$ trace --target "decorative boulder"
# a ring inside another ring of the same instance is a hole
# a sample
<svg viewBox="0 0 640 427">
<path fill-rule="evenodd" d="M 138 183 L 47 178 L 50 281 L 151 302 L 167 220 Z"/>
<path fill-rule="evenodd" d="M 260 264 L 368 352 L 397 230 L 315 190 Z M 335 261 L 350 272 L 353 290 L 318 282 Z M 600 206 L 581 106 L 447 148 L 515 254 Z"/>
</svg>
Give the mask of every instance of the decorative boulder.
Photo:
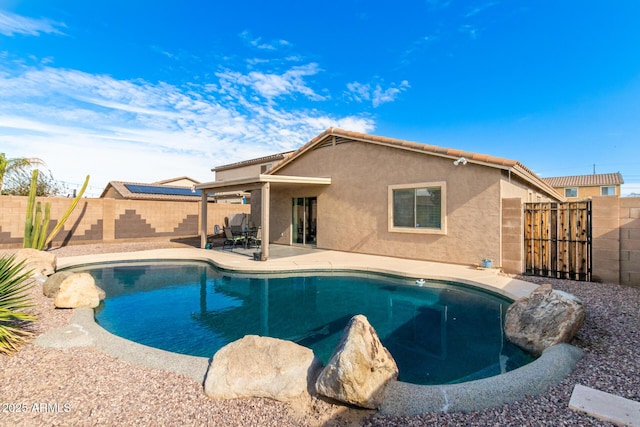
<svg viewBox="0 0 640 427">
<path fill-rule="evenodd" d="M 105 293 L 102 289 L 95 285 L 95 281 L 91 275 L 87 273 L 75 273 L 65 278 L 60 284 L 59 288 L 54 298 L 54 305 L 58 308 L 70 308 L 87 307 L 94 308 L 98 306 L 101 300 L 105 299 Z"/>
<path fill-rule="evenodd" d="M 255 397 L 269 398 L 280 401 L 293 401 L 301 397 L 308 396 L 318 371 L 322 366 L 321 360 L 315 357 L 312 350 L 289 341 L 273 338 L 248 335 L 241 339 L 228 344 L 215 353 L 207 372 L 204 387 L 205 394 L 210 397 L 227 399 Z"/>
<path fill-rule="evenodd" d="M 506 313 L 504 330 L 508 339 L 517 345 L 535 355 L 540 355 L 546 348 L 559 343 L 568 343 L 573 338 L 584 322 L 585 314 L 582 302 L 573 295 L 560 291 L 552 289 L 551 285 L 546 284 L 540 286 L 527 297 L 520 298 L 509 307 Z"/>
<path fill-rule="evenodd" d="M 17 251 L 15 260 L 16 262 L 25 261 L 23 270 L 32 270 L 32 276 L 40 275 L 44 275 L 48 276 L 54 273 L 57 267 L 57 256 L 48 252 L 29 248 L 24 248 Z"/>
<path fill-rule="evenodd" d="M 47 278 L 43 284 L 43 294 L 49 298 L 53 298 L 58 293 L 61 283 L 68 277 L 76 273 L 68 271 L 60 271 L 62 272 L 57 272 Z"/>
<path fill-rule="evenodd" d="M 326 367 L 322 370 L 316 382 L 316 392 L 321 395 L 364 408 L 375 409 L 379 408 L 382 403 L 386 386 L 388 382 L 397 378 L 398 374 L 397 364 L 389 352 L 381 343 L 374 328 L 370 325 L 366 317 L 358 314 L 351 319 Z"/>
</svg>

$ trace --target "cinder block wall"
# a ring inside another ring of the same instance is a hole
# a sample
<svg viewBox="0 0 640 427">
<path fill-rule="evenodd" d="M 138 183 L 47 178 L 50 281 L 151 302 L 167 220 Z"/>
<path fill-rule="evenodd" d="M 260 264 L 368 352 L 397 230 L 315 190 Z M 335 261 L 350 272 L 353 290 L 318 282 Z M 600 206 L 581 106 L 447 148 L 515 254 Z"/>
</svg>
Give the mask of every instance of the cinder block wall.
<svg viewBox="0 0 640 427">
<path fill-rule="evenodd" d="M 640 286 L 640 197 L 619 198 L 620 228 L 620 283 L 625 285 Z"/>
<path fill-rule="evenodd" d="M 594 281 L 620 283 L 620 223 L 619 204 L 621 199 L 616 197 L 592 197 L 592 277 Z"/>
<path fill-rule="evenodd" d="M 53 245 L 104 242 L 170 237 L 174 238 L 198 236 L 199 229 L 200 202 L 146 201 L 106 199 L 81 199 L 73 212 L 53 241 Z M 0 248 L 13 248 L 22 246 L 28 197 L 18 196 L 0 196 Z M 216 204 L 208 203 L 207 223 L 208 231 L 212 234 L 215 225 L 223 226 L 225 218 L 231 219 L 234 215 L 248 213 L 251 205 L 229 204 Z M 60 198 L 38 198 L 44 208 L 44 203 L 49 203 L 51 208 L 51 231 L 71 203 L 73 199 Z"/>
<path fill-rule="evenodd" d="M 522 199 L 518 198 L 502 199 L 502 254 L 501 267 L 505 273 L 514 274 L 519 274 L 523 272 L 524 268 L 523 256 L 524 244 L 524 220 Z"/>
<path fill-rule="evenodd" d="M 640 197 L 627 197 L 623 198 L 606 196 L 592 197 L 592 277 L 594 281 L 616 283 L 633 286 L 640 286 Z M 524 218 L 521 199 L 503 199 L 502 208 L 502 268 L 505 273 L 518 274 L 522 273 L 524 268 L 523 225 Z"/>
</svg>

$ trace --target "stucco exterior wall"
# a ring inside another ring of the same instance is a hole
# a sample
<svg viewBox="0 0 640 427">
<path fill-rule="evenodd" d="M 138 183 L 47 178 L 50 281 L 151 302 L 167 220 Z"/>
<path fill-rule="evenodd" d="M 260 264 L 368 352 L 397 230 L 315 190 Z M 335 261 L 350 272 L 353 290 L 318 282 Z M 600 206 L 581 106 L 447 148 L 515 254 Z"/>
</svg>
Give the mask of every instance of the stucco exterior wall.
<svg viewBox="0 0 640 427">
<path fill-rule="evenodd" d="M 278 243 L 291 244 L 291 198 L 316 196 L 318 200 L 318 221 L 317 244 L 319 248 L 466 264 L 477 264 L 484 258 L 500 259 L 501 216 L 501 172 L 497 169 L 470 164 L 455 166 L 450 159 L 356 141 L 316 149 L 305 154 L 278 172 L 278 174 L 323 177 L 331 177 L 333 183 L 327 187 L 272 190 L 271 207 L 271 240 Z M 444 182 L 447 187 L 442 199 L 446 201 L 446 234 L 397 233 L 388 230 L 389 200 L 389 185 L 423 183 Z"/>
<path fill-rule="evenodd" d="M 577 197 L 568 197 L 567 200 L 570 201 L 583 200 L 587 198 L 594 197 L 613 197 L 620 196 L 620 185 L 610 185 L 615 188 L 615 195 L 601 196 L 601 190 L 602 186 L 583 186 L 577 187 Z M 556 189 L 560 194 L 564 195 L 565 191 L 565 187 L 556 188 Z M 574 188 L 572 187 L 566 187 L 567 188 Z M 609 185 L 605 187 L 610 187 Z"/>
<path fill-rule="evenodd" d="M 111 186 L 108 186 L 107 190 L 106 191 L 102 196 L 102 198 L 104 198 L 123 199 L 122 195 Z"/>
<path fill-rule="evenodd" d="M 261 165 L 248 165 L 250 166 L 241 167 L 220 171 L 215 172 L 215 181 L 227 181 L 240 178 L 244 178 L 248 176 L 256 176 L 260 173 Z"/>
</svg>

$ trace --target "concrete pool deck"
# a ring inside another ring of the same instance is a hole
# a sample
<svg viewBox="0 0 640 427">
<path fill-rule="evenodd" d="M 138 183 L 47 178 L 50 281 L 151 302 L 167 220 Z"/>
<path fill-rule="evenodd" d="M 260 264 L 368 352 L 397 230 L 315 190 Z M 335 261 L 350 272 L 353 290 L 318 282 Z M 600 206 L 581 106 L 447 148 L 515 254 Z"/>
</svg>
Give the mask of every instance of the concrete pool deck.
<svg viewBox="0 0 640 427">
<path fill-rule="evenodd" d="M 377 256 L 273 245 L 271 249 L 271 258 L 266 262 L 254 261 L 248 253 L 190 248 L 160 249 L 146 251 L 66 257 L 58 258 L 58 269 L 94 263 L 125 261 L 166 260 L 198 260 L 211 262 L 218 267 L 227 270 L 255 273 L 329 270 L 330 271 L 352 270 L 390 274 L 406 277 L 456 281 L 488 290 L 515 299 L 529 295 L 538 285 L 504 276 L 499 270 Z M 566 344 L 550 347 L 535 361 L 525 366 L 498 376 L 453 385 L 424 386 L 394 381 L 388 385 L 381 413 L 395 416 L 412 415 L 428 412 L 466 412 L 500 405 L 543 393 L 551 386 L 560 382 L 567 377 L 583 354 L 580 349 Z M 115 357 L 144 366 L 177 372 L 203 382 L 208 366 L 209 358 L 180 355 L 144 346 L 113 335 L 95 324 L 92 309 L 76 309 L 69 325 L 46 333 L 36 339 L 36 345 L 61 348 L 76 346 L 93 346 Z"/>
<path fill-rule="evenodd" d="M 65 257 L 58 259 L 58 269 L 78 265 L 105 262 L 167 259 L 208 261 L 223 269 L 254 273 L 272 273 L 276 272 L 354 270 L 390 274 L 407 277 L 455 281 L 482 288 L 505 296 L 514 300 L 530 294 L 538 285 L 513 278 L 501 274 L 499 269 L 492 268 L 486 269 L 472 266 L 448 264 L 371 255 L 276 245 L 270 245 L 271 258 L 265 262 L 254 261 L 248 250 L 236 250 L 232 251 L 183 248 L 158 249 L 145 251 Z"/>
</svg>

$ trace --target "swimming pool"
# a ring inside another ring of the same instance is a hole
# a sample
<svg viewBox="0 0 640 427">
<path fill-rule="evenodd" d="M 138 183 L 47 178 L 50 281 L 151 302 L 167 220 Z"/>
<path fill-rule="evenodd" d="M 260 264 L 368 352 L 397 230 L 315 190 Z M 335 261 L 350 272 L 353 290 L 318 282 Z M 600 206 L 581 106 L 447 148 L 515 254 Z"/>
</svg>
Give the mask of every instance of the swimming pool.
<svg viewBox="0 0 640 427">
<path fill-rule="evenodd" d="M 84 266 L 73 270 L 90 272 L 108 296 L 95 313 L 95 319 L 105 329 L 124 338 L 147 345 L 178 353 L 210 357 L 221 347 L 250 333 L 290 340 L 311 348 L 324 363 L 328 361 L 349 319 L 356 314 L 365 315 L 397 362 L 402 381 L 418 384 L 445 384 L 484 378 L 515 369 L 534 359 L 507 341 L 502 332 L 502 318 L 510 301 L 502 297 L 458 284 L 443 282 L 429 282 L 417 287 L 414 281 L 385 275 L 339 272 L 277 276 L 261 274 L 252 276 L 219 270 L 204 262 L 129 262 L 125 263 Z"/>
</svg>

